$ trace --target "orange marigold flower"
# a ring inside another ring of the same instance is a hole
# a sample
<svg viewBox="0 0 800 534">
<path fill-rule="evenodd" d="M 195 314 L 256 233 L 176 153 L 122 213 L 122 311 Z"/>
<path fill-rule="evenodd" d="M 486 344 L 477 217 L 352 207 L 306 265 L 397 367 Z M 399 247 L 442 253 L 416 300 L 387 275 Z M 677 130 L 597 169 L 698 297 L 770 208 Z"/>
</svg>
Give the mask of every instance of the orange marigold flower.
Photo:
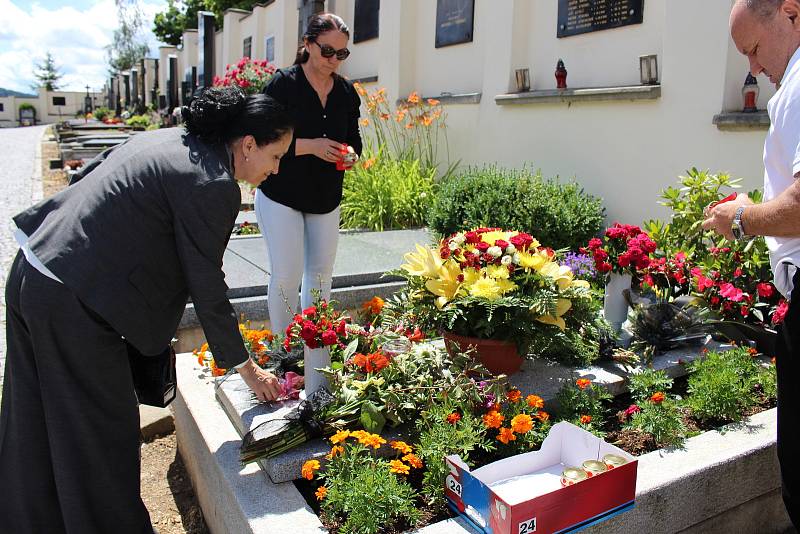
<svg viewBox="0 0 800 534">
<path fill-rule="evenodd" d="M 591 380 L 585 378 L 581 378 L 576 380 L 576 385 L 582 390 L 583 390 L 590 385 L 591 385 Z"/>
<path fill-rule="evenodd" d="M 409 454 L 413 452 L 413 448 L 403 441 L 391 441 L 390 444 L 391 448 L 399 451 L 403 454 Z"/>
<path fill-rule="evenodd" d="M 508 444 L 511 440 L 512 441 L 516 440 L 516 436 L 511 428 L 503 427 L 498 434 L 497 439 L 504 444 Z"/>
<path fill-rule="evenodd" d="M 362 439 L 358 439 L 360 443 L 368 447 L 370 446 L 376 449 L 380 448 L 382 444 L 386 444 L 386 440 L 379 435 L 367 433 Z"/>
<path fill-rule="evenodd" d="M 545 411 L 541 410 L 537 412 L 536 417 L 542 422 L 548 421 L 550 417 L 548 413 Z"/>
<path fill-rule="evenodd" d="M 410 466 L 418 469 L 422 467 L 423 463 L 419 457 L 414 454 L 409 453 L 403 456 L 402 460 L 409 464 Z"/>
<path fill-rule="evenodd" d="M 588 415 L 581 415 L 580 418 L 580 423 L 583 424 L 588 424 L 592 421 L 592 417 Z"/>
<path fill-rule="evenodd" d="M 318 460 L 308 460 L 302 465 L 301 472 L 302 476 L 308 480 L 313 480 L 315 471 L 319 470 L 320 464 Z"/>
<path fill-rule="evenodd" d="M 653 403 L 658 404 L 662 403 L 665 399 L 665 396 L 663 392 L 655 392 L 650 398 L 650 399 Z"/>
<path fill-rule="evenodd" d="M 531 417 L 526 414 L 520 414 L 511 419 L 511 427 L 514 432 L 518 433 L 523 434 L 531 430 L 533 426 L 533 422 Z"/>
<path fill-rule="evenodd" d="M 385 303 L 383 299 L 378 296 L 374 296 L 373 298 L 369 300 L 362 303 L 362 310 L 366 312 L 368 311 L 374 315 L 380 314 Z"/>
<path fill-rule="evenodd" d="M 430 98 L 427 100 L 428 105 L 432 106 L 436 106 L 440 104 L 440 101 L 436 99 Z"/>
<path fill-rule="evenodd" d="M 338 445 L 334 445 L 329 453 L 326 457 L 329 460 L 334 458 L 338 456 L 342 456 L 344 453 L 344 449 L 343 447 Z"/>
<path fill-rule="evenodd" d="M 340 443 L 344 441 L 344 440 L 352 435 L 349 430 L 342 430 L 335 433 L 330 439 L 331 443 L 335 445 Z"/>
<path fill-rule="evenodd" d="M 390 471 L 393 473 L 406 475 L 409 474 L 410 467 L 401 461 L 399 460 L 392 460 L 389 462 L 390 466 Z"/>
<path fill-rule="evenodd" d="M 529 407 L 537 409 L 543 408 L 544 402 L 542 398 L 536 395 L 528 395 L 526 398 L 526 402 Z"/>
<path fill-rule="evenodd" d="M 461 420 L 461 416 L 458 412 L 453 412 L 446 417 L 446 422 L 452 425 L 454 425 L 460 421 Z"/>
<path fill-rule="evenodd" d="M 407 100 L 411 104 L 417 104 L 420 102 L 420 98 L 417 92 L 415 91 L 411 93 L 410 94 Z"/>
<path fill-rule="evenodd" d="M 212 357 L 210 364 L 210 368 L 212 373 L 212 376 L 217 377 L 219 377 L 225 375 L 228 369 L 218 368 L 215 361 Z"/>
<path fill-rule="evenodd" d="M 322 500 L 327 496 L 328 488 L 325 486 L 321 486 L 316 490 L 315 494 L 316 498 L 321 501 Z"/>
<path fill-rule="evenodd" d="M 500 428 L 504 420 L 504 416 L 497 411 L 493 410 L 482 416 L 484 424 L 487 428 Z"/>
<path fill-rule="evenodd" d="M 757 356 L 759 353 L 757 349 L 752 347 L 750 347 L 746 350 L 748 350 L 748 354 L 751 356 Z"/>
<path fill-rule="evenodd" d="M 521 394 L 520 390 L 516 389 L 512 389 L 507 393 L 507 397 L 510 402 L 515 403 L 519 402 L 521 398 Z"/>
</svg>

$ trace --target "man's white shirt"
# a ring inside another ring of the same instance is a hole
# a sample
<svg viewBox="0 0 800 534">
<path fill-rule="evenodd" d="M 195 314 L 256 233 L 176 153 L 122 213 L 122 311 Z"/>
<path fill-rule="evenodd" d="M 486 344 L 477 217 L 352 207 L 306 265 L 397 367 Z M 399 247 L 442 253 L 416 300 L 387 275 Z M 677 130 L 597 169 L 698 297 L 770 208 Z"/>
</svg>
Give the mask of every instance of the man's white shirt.
<svg viewBox="0 0 800 534">
<path fill-rule="evenodd" d="M 800 171 L 800 49 L 798 49 L 790 60 L 778 90 L 768 103 L 768 111 L 771 122 L 770 130 L 765 142 L 763 158 L 765 168 L 764 181 L 764 202 L 772 200 L 788 188 L 795 181 L 795 177 Z M 790 298 L 793 287 L 793 277 L 797 266 L 800 266 L 800 237 L 774 237 L 766 236 L 765 239 L 770 252 L 770 259 L 776 287 L 786 298 Z"/>
</svg>

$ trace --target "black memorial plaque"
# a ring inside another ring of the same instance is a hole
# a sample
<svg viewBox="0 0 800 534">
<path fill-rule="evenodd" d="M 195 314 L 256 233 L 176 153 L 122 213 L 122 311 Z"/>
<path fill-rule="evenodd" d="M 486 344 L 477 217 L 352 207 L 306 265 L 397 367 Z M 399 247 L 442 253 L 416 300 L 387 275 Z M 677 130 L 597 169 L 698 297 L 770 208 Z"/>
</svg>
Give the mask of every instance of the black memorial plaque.
<svg viewBox="0 0 800 534">
<path fill-rule="evenodd" d="M 473 41 L 474 9 L 474 0 L 437 0 L 435 48 Z"/>
<path fill-rule="evenodd" d="M 558 0 L 558 16 L 557 37 L 564 37 L 635 24 L 641 24 L 643 20 L 643 6 L 644 0 Z"/>
<path fill-rule="evenodd" d="M 357 43 L 379 37 L 379 20 L 380 0 L 355 0 L 355 7 L 353 43 Z"/>
</svg>

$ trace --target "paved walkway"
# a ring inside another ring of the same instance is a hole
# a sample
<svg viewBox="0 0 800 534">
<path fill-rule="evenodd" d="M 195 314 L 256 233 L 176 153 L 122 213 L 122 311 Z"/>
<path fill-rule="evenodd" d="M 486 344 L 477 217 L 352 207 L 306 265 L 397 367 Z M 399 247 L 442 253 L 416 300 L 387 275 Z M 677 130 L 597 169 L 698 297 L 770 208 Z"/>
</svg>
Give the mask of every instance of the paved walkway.
<svg viewBox="0 0 800 534">
<path fill-rule="evenodd" d="M 42 193 L 40 155 L 39 145 L 46 126 L 38 126 L 23 128 L 0 128 L 0 388 L 2 384 L 6 352 L 5 333 L 5 284 L 9 268 L 18 248 L 12 233 L 14 227 L 11 221 L 12 216 L 41 199 Z"/>
</svg>

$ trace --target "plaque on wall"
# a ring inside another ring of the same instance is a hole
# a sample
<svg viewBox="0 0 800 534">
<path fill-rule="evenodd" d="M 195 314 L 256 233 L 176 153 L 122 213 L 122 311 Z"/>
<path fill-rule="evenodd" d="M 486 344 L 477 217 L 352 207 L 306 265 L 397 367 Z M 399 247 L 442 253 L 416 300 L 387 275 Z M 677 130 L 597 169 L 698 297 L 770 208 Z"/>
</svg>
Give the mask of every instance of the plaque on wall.
<svg viewBox="0 0 800 534">
<path fill-rule="evenodd" d="M 558 14 L 557 37 L 564 37 L 641 23 L 643 22 L 643 6 L 644 0 L 558 0 Z"/>
<path fill-rule="evenodd" d="M 354 11 L 355 9 L 353 36 L 353 44 L 379 37 L 379 20 L 380 0 L 355 0 Z"/>
<path fill-rule="evenodd" d="M 474 5 L 474 0 L 437 0 L 435 47 L 438 48 L 473 41 Z"/>
</svg>

